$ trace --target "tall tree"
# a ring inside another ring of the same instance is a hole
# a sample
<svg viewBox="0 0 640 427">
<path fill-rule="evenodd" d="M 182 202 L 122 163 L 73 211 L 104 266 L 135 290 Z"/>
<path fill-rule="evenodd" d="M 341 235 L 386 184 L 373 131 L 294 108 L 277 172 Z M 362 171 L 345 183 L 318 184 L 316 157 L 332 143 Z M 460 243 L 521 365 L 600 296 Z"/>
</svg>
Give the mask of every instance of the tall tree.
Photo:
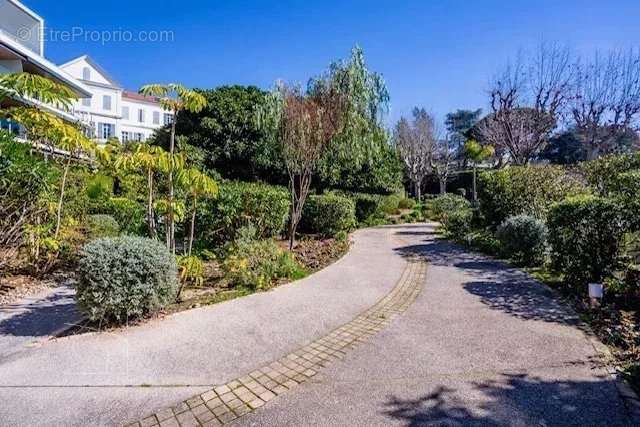
<svg viewBox="0 0 640 427">
<path fill-rule="evenodd" d="M 387 112 L 389 96 L 382 77 L 367 68 L 362 50 L 356 46 L 349 59 L 330 64 L 328 71 L 309 81 L 306 91 L 280 83 L 270 98 L 267 106 L 258 113 L 260 125 L 270 130 L 278 142 L 280 152 L 287 171 L 292 201 L 289 235 L 290 248 L 294 247 L 296 231 L 313 177 L 318 174 L 320 162 L 328 158 L 343 165 L 350 161 L 352 168 L 362 167 L 378 146 L 373 135 L 380 131 L 383 115 Z"/>
<path fill-rule="evenodd" d="M 607 54 L 596 53 L 591 61 L 582 61 L 577 64 L 577 70 L 572 97 L 571 114 L 578 134 L 586 146 L 588 160 L 598 156 L 618 152 L 620 140 L 625 140 L 625 135 L 637 132 L 640 115 L 640 50 L 626 52 L 614 51 Z"/>
<path fill-rule="evenodd" d="M 170 111 L 173 115 L 171 126 L 169 153 L 170 158 L 168 174 L 168 196 L 167 200 L 168 206 L 167 224 L 168 228 L 167 239 L 167 246 L 171 252 L 175 254 L 175 230 L 174 207 L 174 184 L 175 160 L 176 121 L 181 112 L 188 111 L 197 113 L 203 109 L 207 104 L 207 100 L 199 93 L 193 90 L 188 89 L 180 84 L 171 83 L 166 85 L 154 84 L 144 86 L 140 89 L 140 93 L 149 96 L 159 97 L 160 103 L 165 110 Z"/>
<path fill-rule="evenodd" d="M 215 180 L 195 168 L 191 168 L 186 170 L 185 170 L 182 176 L 183 185 L 186 187 L 191 198 L 191 214 L 189 230 L 189 235 L 187 251 L 186 250 L 187 256 L 191 256 L 192 252 L 195 233 L 196 216 L 198 207 L 198 202 L 201 197 L 215 197 L 218 195 L 219 189 L 218 185 Z"/>
<path fill-rule="evenodd" d="M 497 152 L 507 154 L 511 162 L 517 164 L 526 164 L 543 149 L 556 126 L 567 103 L 573 75 L 570 50 L 553 44 L 541 43 L 532 55 L 524 55 L 520 53 L 515 61 L 509 64 L 495 77 L 490 90 L 490 100 L 491 114 L 477 126 L 480 138 L 486 140 L 495 147 Z"/>
<path fill-rule="evenodd" d="M 458 167 L 464 167 L 466 160 L 464 145 L 468 138 L 468 131 L 480 120 L 482 113 L 482 109 L 472 110 L 461 110 L 459 109 L 455 112 L 449 113 L 446 115 L 445 122 L 446 129 L 452 140 L 457 145 L 458 159 Z"/>
<path fill-rule="evenodd" d="M 432 165 L 432 158 L 437 137 L 435 131 L 435 122 L 432 116 L 427 113 L 425 109 L 416 107 L 413 111 L 413 120 L 411 123 L 402 116 L 394 129 L 394 140 L 399 153 L 404 163 L 406 173 L 414 188 L 414 194 L 419 201 L 422 196 L 421 191 L 423 182 L 426 176 L 430 173 Z"/>
</svg>

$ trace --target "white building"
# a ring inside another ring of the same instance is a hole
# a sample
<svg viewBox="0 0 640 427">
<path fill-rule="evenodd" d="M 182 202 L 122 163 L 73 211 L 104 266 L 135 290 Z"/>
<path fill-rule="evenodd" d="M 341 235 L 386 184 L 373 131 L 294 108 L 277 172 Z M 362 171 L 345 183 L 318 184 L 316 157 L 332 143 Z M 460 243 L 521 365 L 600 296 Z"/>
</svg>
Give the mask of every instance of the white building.
<svg viewBox="0 0 640 427">
<path fill-rule="evenodd" d="M 44 19 L 16 0 L 0 0 L 0 74 L 23 72 L 39 75 L 49 78 L 69 88 L 79 97 L 91 96 L 89 88 L 69 75 L 64 71 L 44 57 Z M 23 98 L 16 95 L 2 101 L 2 106 L 21 105 L 36 105 L 41 108 L 49 111 L 68 121 L 74 122 L 78 120 L 71 113 L 41 103 L 36 100 Z M 2 128 L 18 134 L 23 132 L 23 128 L 3 119 L 0 123 Z"/>
<path fill-rule="evenodd" d="M 95 133 L 90 136 L 103 143 L 110 138 L 116 138 L 123 142 L 132 140 L 143 141 L 150 137 L 155 130 L 169 124 L 173 116 L 162 108 L 157 98 L 145 96 L 134 92 L 127 91 L 93 60 L 89 56 L 85 55 L 70 61 L 59 67 L 89 89 L 92 96 L 83 98 L 77 101 L 74 106 L 74 114 Z"/>
</svg>

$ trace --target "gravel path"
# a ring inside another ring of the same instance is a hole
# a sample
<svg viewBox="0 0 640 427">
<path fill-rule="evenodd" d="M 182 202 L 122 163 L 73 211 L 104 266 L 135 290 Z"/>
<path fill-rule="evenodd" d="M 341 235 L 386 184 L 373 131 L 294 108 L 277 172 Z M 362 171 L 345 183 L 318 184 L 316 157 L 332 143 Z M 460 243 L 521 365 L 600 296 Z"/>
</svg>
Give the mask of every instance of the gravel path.
<svg viewBox="0 0 640 427">
<path fill-rule="evenodd" d="M 263 293 L 181 313 L 143 325 L 111 333 L 89 334 L 58 339 L 0 361 L 0 423 L 4 426 L 58 425 L 70 426 L 117 425 L 154 412 L 244 374 L 298 348 L 302 343 L 320 336 L 349 321 L 374 304 L 394 287 L 406 267 L 406 259 L 393 251 L 395 243 L 392 229 L 369 229 L 355 232 L 353 247 L 345 257 L 330 267 L 303 280 Z"/>
<path fill-rule="evenodd" d="M 394 289 L 407 265 L 407 255 L 421 253 L 430 259 L 425 282 L 417 301 L 379 333 L 309 380 L 236 421 L 237 425 L 266 426 L 419 426 L 423 425 L 546 426 L 633 426 L 610 378 L 594 363 L 598 355 L 570 312 L 555 300 L 548 290 L 519 272 L 434 239 L 432 225 L 408 225 L 357 231 L 353 248 L 340 262 L 306 279 L 268 292 L 182 313 L 144 325 L 108 334 L 90 334 L 59 339 L 0 359 L 0 415 L 2 426 L 61 425 L 119 425 L 161 410 L 268 364 L 352 320 Z"/>
<path fill-rule="evenodd" d="M 403 251 L 417 250 L 426 255 L 430 262 L 423 292 L 406 314 L 366 344 L 346 356 L 344 362 L 333 365 L 294 392 L 287 394 L 237 421 L 237 426 L 431 426 L 634 426 L 609 376 L 593 362 L 599 358 L 590 342 L 577 325 L 577 319 L 544 287 L 534 282 L 522 273 L 480 256 L 469 254 L 450 244 L 432 239 L 432 227 L 415 227 L 413 247 L 404 247 Z"/>
</svg>

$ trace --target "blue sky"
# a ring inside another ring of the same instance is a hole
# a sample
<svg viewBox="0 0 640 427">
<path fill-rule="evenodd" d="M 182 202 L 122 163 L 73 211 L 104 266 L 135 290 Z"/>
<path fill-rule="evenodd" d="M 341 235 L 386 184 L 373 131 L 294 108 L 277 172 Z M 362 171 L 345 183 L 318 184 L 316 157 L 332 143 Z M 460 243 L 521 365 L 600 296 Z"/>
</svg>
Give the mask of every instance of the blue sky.
<svg viewBox="0 0 640 427">
<path fill-rule="evenodd" d="M 598 49 L 640 47 L 640 2 L 636 0 L 604 1 L 583 0 L 541 1 L 454 0 L 390 1 L 284 1 L 130 0 L 110 0 L 93 9 L 81 0 L 24 0 L 25 4 L 44 17 L 48 28 L 54 31 L 72 31 L 75 27 L 88 31 L 131 31 L 134 36 L 141 31 L 172 31 L 173 42 L 98 42 L 79 37 L 74 41 L 49 41 L 46 47 L 46 56 L 59 64 L 82 54 L 89 54 L 127 88 L 136 89 L 144 83 L 178 81 L 194 87 L 212 87 L 228 84 L 252 84 L 268 89 L 276 79 L 305 83 L 309 77 L 322 71 L 331 61 L 348 55 L 351 47 L 356 44 L 363 46 L 370 67 L 384 75 L 391 94 L 390 122 L 411 111 L 414 105 L 424 106 L 442 118 L 447 112 L 460 108 L 485 108 L 487 103 L 486 88 L 492 74 L 521 48 L 531 48 L 542 40 L 565 43 L 580 53 L 588 53 Z"/>
</svg>

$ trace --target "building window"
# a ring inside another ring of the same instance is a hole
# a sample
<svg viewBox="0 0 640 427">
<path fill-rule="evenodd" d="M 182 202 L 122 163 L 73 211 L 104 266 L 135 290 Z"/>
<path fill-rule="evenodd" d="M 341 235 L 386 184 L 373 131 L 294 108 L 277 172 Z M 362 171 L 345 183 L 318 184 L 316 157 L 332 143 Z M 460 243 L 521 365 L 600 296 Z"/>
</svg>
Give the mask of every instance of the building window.
<svg viewBox="0 0 640 427">
<path fill-rule="evenodd" d="M 129 107 L 127 106 L 123 106 L 122 109 L 122 118 L 128 120 L 129 120 Z"/>
<path fill-rule="evenodd" d="M 153 124 L 160 124 L 160 113 L 156 111 L 154 112 L 153 113 Z"/>
<path fill-rule="evenodd" d="M 172 124 L 173 120 L 173 115 L 169 113 L 164 113 L 164 125 L 168 125 Z"/>
<path fill-rule="evenodd" d="M 100 125 L 99 123 L 100 138 L 106 140 L 114 136 L 114 124 L 102 123 Z"/>
<path fill-rule="evenodd" d="M 105 95 L 103 97 L 103 109 L 106 110 L 111 110 L 111 96 Z"/>
<path fill-rule="evenodd" d="M 129 132 L 123 131 L 121 134 L 121 140 L 124 144 L 125 143 L 131 140 L 130 135 L 130 133 Z"/>
<path fill-rule="evenodd" d="M 144 134 L 140 133 L 134 133 L 134 137 L 135 141 L 139 142 L 143 142 L 144 140 Z"/>
<path fill-rule="evenodd" d="M 86 107 L 91 107 L 91 98 L 83 98 L 82 101 L 82 105 Z"/>
<path fill-rule="evenodd" d="M 91 71 L 89 67 L 84 67 L 83 70 L 83 80 L 88 81 L 92 80 L 91 79 Z"/>
<path fill-rule="evenodd" d="M 138 120 L 140 123 L 144 123 L 145 119 L 145 113 L 143 109 L 139 109 L 138 114 Z"/>
</svg>

